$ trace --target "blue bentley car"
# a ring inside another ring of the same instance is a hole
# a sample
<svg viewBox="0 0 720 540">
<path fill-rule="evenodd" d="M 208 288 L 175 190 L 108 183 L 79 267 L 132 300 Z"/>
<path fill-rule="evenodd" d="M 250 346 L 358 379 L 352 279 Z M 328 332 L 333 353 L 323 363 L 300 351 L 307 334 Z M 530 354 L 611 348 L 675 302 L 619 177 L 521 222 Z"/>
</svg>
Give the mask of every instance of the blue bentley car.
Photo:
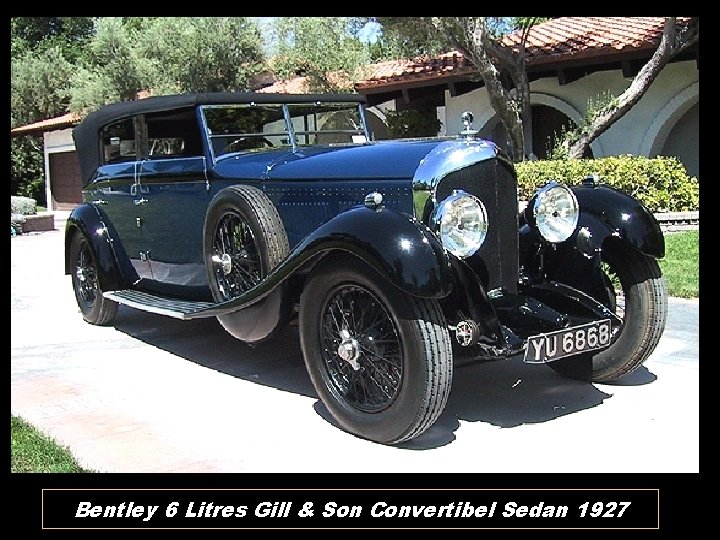
<svg viewBox="0 0 720 540">
<path fill-rule="evenodd" d="M 465 130 L 456 137 L 375 142 L 365 120 L 363 97 L 356 95 L 292 95 L 240 93 L 213 93 L 154 97 L 109 105 L 91 114 L 73 131 L 83 178 L 84 203 L 74 209 L 66 225 L 66 266 L 82 316 L 93 325 L 111 324 L 120 304 L 181 319 L 216 317 L 230 335 L 256 345 L 296 318 L 305 363 L 318 395 L 340 426 L 355 435 L 391 445 L 415 438 L 434 424 L 444 409 L 452 384 L 454 362 L 505 359 L 521 355 L 527 363 L 546 364 L 564 376 L 598 382 L 613 381 L 640 366 L 654 350 L 666 325 L 666 289 L 656 259 L 664 256 L 664 237 L 652 214 L 634 199 L 590 176 L 569 187 L 548 179 L 520 213 L 514 165 L 494 143 L 477 137 L 466 112 Z"/>
</svg>

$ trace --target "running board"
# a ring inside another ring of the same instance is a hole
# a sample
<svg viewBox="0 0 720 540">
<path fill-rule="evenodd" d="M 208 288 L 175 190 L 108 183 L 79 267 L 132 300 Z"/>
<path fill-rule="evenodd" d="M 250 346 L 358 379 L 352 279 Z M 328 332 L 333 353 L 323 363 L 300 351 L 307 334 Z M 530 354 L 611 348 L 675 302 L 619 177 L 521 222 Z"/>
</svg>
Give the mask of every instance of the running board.
<svg viewBox="0 0 720 540">
<path fill-rule="evenodd" d="M 202 313 L 209 308 L 218 305 L 212 302 L 192 301 L 187 301 L 164 297 L 134 290 L 115 290 L 103 293 L 104 297 L 121 304 L 145 311 L 160 314 L 183 320 L 211 317 L 215 315 Z"/>
</svg>

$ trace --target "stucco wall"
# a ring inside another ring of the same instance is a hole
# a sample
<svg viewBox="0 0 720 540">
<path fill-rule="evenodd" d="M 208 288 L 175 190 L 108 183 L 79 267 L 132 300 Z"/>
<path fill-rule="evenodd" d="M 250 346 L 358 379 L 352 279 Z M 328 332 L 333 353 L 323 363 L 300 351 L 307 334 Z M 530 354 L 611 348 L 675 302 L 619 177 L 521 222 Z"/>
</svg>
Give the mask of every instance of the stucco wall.
<svg viewBox="0 0 720 540">
<path fill-rule="evenodd" d="M 652 155 L 660 152 L 675 126 L 685 112 L 698 102 L 698 84 L 699 72 L 695 60 L 669 64 L 665 67 L 640 101 L 593 144 L 593 152 L 596 157 L 623 154 Z M 576 121 L 584 114 L 588 102 L 604 91 L 619 95 L 632 81 L 623 77 L 621 70 L 593 73 L 574 82 L 561 86 L 556 78 L 546 78 L 533 81 L 530 86 L 532 102 L 554 106 Z M 486 91 L 482 88 L 453 98 L 446 91 L 446 129 L 448 134 L 456 133 L 462 129 L 460 116 L 465 109 L 472 111 L 475 117 L 474 128 L 481 129 L 496 116 L 489 104 Z M 686 138 L 673 137 L 673 150 L 682 152 L 688 161 L 688 166 L 698 162 L 698 124 L 683 126 Z"/>
</svg>

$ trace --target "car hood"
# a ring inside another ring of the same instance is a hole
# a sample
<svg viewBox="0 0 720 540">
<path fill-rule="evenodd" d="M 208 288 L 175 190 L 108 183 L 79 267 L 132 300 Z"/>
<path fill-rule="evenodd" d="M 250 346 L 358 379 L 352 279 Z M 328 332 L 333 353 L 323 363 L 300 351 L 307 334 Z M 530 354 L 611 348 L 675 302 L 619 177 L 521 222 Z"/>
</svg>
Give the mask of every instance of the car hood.
<svg viewBox="0 0 720 540">
<path fill-rule="evenodd" d="M 412 179 L 418 167 L 425 156 L 441 143 L 441 138 L 430 140 L 404 140 L 375 142 L 358 145 L 299 147 L 296 151 L 284 150 L 236 154 L 222 158 L 215 165 L 214 172 L 222 177 L 233 178 L 260 178 L 270 180 L 392 179 Z"/>
</svg>

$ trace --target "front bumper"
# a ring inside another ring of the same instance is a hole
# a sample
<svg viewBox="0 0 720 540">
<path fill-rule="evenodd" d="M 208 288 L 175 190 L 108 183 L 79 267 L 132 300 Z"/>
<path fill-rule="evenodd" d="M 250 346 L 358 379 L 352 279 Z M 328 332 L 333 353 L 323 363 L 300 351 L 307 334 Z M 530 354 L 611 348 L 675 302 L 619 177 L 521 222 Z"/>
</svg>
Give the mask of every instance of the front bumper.
<svg viewBox="0 0 720 540">
<path fill-rule="evenodd" d="M 479 321 L 466 317 L 450 327 L 456 340 L 458 357 L 483 359 L 503 358 L 527 353 L 524 361 L 532 363 L 543 363 L 587 350 L 586 336 L 588 331 L 593 349 L 606 348 L 623 323 L 611 310 L 583 292 L 561 283 L 549 282 L 522 287 L 518 293 L 511 293 L 498 289 L 487 294 L 483 320 Z M 550 343 L 571 334 L 577 336 L 583 347 L 567 347 L 565 351 L 552 352 Z M 593 341 L 599 328 L 603 332 L 609 332 L 611 339 L 600 342 Z M 541 355 L 538 351 L 541 342 L 548 344 Z M 499 331 L 487 332 L 488 327 L 494 327 Z M 528 349 L 532 344 L 534 352 Z"/>
</svg>

